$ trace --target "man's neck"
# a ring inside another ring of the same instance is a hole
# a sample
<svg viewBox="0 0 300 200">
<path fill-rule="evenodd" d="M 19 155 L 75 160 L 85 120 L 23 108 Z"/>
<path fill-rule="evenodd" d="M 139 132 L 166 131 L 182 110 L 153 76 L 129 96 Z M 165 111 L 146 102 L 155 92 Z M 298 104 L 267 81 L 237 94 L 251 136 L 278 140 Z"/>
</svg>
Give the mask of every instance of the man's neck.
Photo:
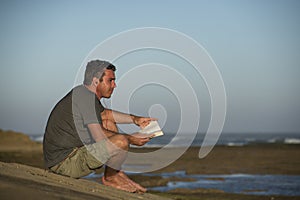
<svg viewBox="0 0 300 200">
<path fill-rule="evenodd" d="M 96 90 L 96 88 L 91 85 L 84 85 L 87 89 L 96 95 L 99 100 L 101 99 L 101 96 L 98 96 Z"/>
</svg>

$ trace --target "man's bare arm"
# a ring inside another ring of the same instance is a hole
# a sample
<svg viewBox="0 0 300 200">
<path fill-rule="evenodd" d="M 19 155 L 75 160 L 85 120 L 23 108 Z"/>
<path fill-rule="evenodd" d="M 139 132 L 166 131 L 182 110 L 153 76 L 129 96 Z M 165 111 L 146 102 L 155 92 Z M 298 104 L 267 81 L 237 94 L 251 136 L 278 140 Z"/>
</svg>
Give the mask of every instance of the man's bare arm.
<svg viewBox="0 0 300 200">
<path fill-rule="evenodd" d="M 158 119 L 147 117 L 143 117 L 137 116 L 130 114 L 123 113 L 118 111 L 116 111 L 109 109 L 105 109 L 101 114 L 102 121 L 103 120 L 109 120 L 115 123 L 122 124 L 128 124 L 133 123 L 137 125 L 138 126 L 144 127 L 150 123 L 150 121 L 156 120 Z"/>
<path fill-rule="evenodd" d="M 99 124 L 88 124 L 88 127 L 92 135 L 93 139 L 97 142 L 102 140 L 113 136 L 121 133 L 116 133 L 105 129 Z M 139 133 L 135 133 L 130 135 L 128 134 L 122 134 L 128 139 L 129 143 L 134 145 L 141 146 L 148 142 L 151 139 L 152 135 L 147 135 Z"/>
<path fill-rule="evenodd" d="M 132 115 L 120 112 L 111 110 L 112 109 L 105 109 L 101 114 L 102 120 L 109 120 L 115 123 L 121 123 L 128 124 L 133 123 L 134 116 Z"/>
<path fill-rule="evenodd" d="M 94 140 L 97 142 L 101 140 L 112 136 L 118 133 L 115 133 L 104 128 L 102 125 L 96 123 L 94 124 L 88 124 L 88 129 L 89 129 Z"/>
</svg>

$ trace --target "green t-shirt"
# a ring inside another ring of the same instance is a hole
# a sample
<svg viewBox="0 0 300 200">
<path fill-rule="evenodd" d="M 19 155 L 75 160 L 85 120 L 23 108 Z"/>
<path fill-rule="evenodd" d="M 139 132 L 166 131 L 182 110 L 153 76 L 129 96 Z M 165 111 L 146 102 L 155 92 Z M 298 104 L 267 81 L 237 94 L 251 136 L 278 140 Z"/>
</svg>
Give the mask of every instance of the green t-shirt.
<svg viewBox="0 0 300 200">
<path fill-rule="evenodd" d="M 86 144 L 90 144 L 95 142 L 90 133 L 87 126 L 88 124 L 97 123 L 102 124 L 101 116 L 100 113 L 103 112 L 104 108 L 101 103 L 97 98 L 95 94 L 89 91 L 85 86 L 81 85 L 74 88 L 56 104 L 49 117 L 46 128 L 43 143 L 44 158 L 46 167 L 49 168 L 57 164 L 66 158 L 74 148 L 82 146 Z"/>
</svg>

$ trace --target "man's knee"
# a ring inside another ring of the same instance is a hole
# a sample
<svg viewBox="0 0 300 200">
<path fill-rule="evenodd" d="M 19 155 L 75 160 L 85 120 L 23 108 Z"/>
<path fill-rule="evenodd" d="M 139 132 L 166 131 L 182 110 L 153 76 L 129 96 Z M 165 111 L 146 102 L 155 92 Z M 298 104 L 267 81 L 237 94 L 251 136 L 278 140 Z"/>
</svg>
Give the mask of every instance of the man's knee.
<svg viewBox="0 0 300 200">
<path fill-rule="evenodd" d="M 113 141 L 112 141 L 115 145 L 124 150 L 128 150 L 129 144 L 129 142 L 126 136 L 121 134 L 119 134 L 114 136 L 113 137 Z"/>
<path fill-rule="evenodd" d="M 102 123 L 104 128 L 111 131 L 118 132 L 118 129 L 116 123 L 112 122 L 114 121 L 108 120 L 103 120 Z"/>
</svg>

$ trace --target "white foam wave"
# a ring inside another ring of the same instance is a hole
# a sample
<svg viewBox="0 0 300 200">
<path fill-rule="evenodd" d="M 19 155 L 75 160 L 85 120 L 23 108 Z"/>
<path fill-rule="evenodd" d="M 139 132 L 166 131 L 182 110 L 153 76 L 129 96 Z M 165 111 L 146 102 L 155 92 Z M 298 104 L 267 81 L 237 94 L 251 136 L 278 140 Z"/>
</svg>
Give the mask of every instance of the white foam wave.
<svg viewBox="0 0 300 200">
<path fill-rule="evenodd" d="M 284 143 L 287 144 L 300 144 L 300 139 L 296 138 L 285 138 Z"/>
<path fill-rule="evenodd" d="M 227 146 L 243 146 L 246 144 L 239 142 L 241 143 L 237 142 L 231 142 L 227 143 Z"/>
<path fill-rule="evenodd" d="M 42 136 L 30 136 L 31 140 L 37 142 L 43 142 L 43 139 L 44 135 L 40 135 Z"/>
</svg>

